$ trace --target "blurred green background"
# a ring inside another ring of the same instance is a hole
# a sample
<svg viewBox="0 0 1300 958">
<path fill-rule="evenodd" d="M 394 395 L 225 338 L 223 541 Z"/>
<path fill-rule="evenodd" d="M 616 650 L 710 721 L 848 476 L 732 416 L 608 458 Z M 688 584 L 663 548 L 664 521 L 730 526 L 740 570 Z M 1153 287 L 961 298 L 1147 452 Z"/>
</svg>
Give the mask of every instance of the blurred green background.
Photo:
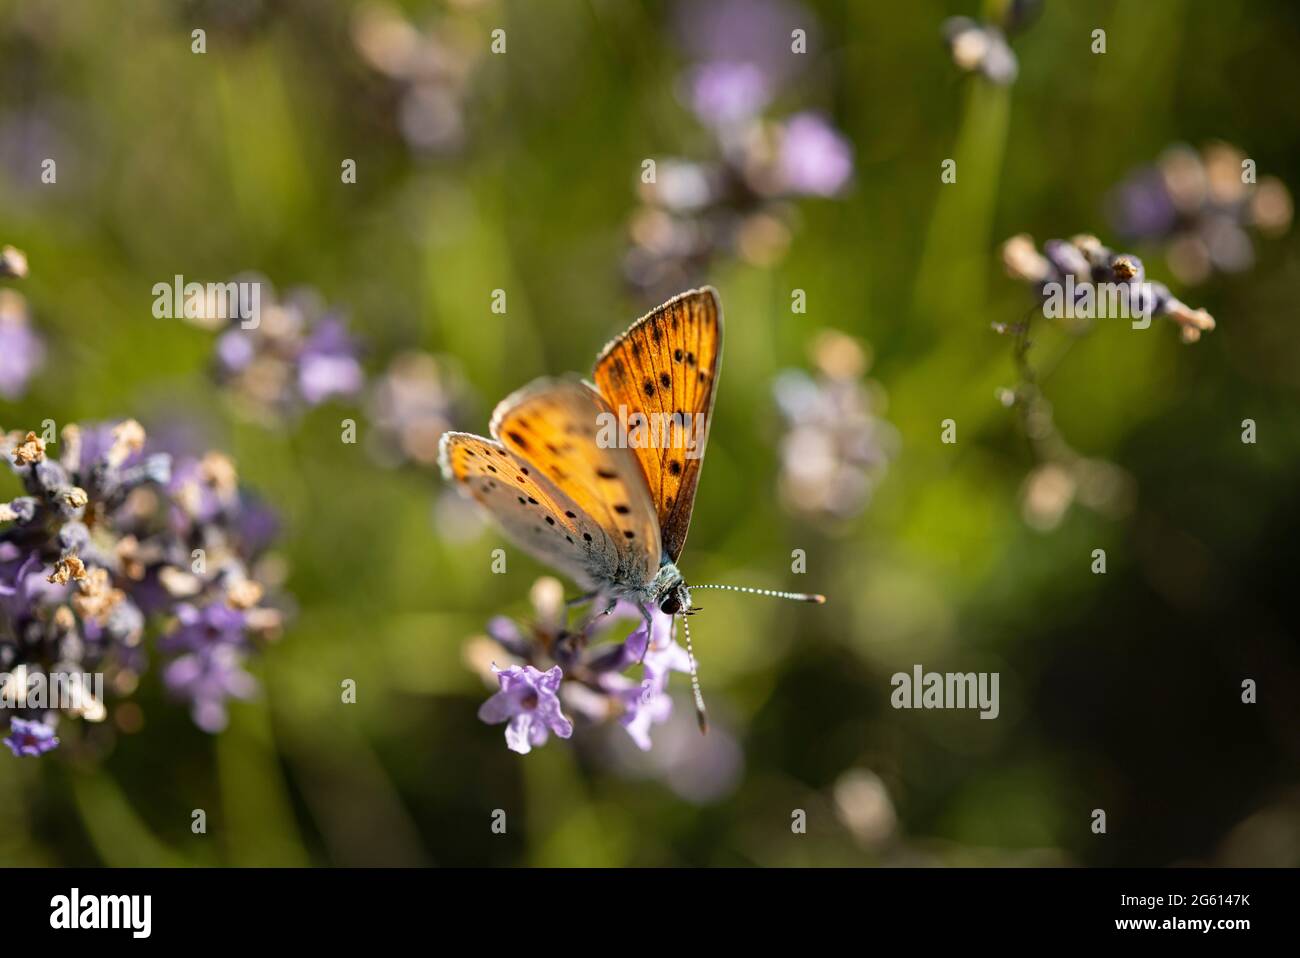
<svg viewBox="0 0 1300 958">
<path fill-rule="evenodd" d="M 281 512 L 294 621 L 255 666 L 264 690 L 215 738 L 198 731 L 148 674 L 137 697 L 145 719 L 98 763 L 0 758 L 0 864 L 413 865 L 1300 864 L 1300 662 L 1293 591 L 1300 550 L 1300 237 L 1257 241 L 1255 269 L 1176 293 L 1217 316 L 1219 328 L 1191 347 L 1160 323 L 1141 335 L 1106 323 L 1078 341 L 1045 335 L 1035 354 L 1059 360 L 1044 385 L 1070 444 L 1131 473 L 1137 499 L 1118 517 L 1073 507 L 1050 533 L 1023 521 L 1020 489 L 1035 460 L 996 390 L 1016 382 L 1009 341 L 989 326 L 1019 319 L 1032 302 L 997 262 L 1005 236 L 1107 235 L 1106 191 L 1173 141 L 1229 140 L 1294 189 L 1300 182 L 1300 8 L 1289 2 L 1053 3 L 1014 43 L 1022 74 L 1008 89 L 959 74 L 940 41 L 939 23 L 977 3 L 808 3 L 821 28 L 814 58 L 786 99 L 829 116 L 854 145 L 855 179 L 842 197 L 797 202 L 788 253 L 768 266 L 720 255 L 706 272 L 725 304 L 728 340 L 709 453 L 682 567 L 689 580 L 814 589 L 831 597 L 821 609 L 709 593 L 692 632 L 717 730 L 706 740 L 664 730 L 662 752 L 726 778 L 704 801 L 683 797 L 665 757 L 628 758 L 617 728 L 591 730 L 518 757 L 474 714 L 488 690 L 463 661 L 464 644 L 498 611 L 523 616 L 538 566 L 512 550 L 509 575 L 490 574 L 494 532 L 447 536 L 435 510 L 442 483 L 431 468 L 384 469 L 339 436 L 343 417 L 369 429 L 365 410 L 340 402 L 271 428 L 235 417 L 208 376 L 212 334 L 151 315 L 152 285 L 179 273 L 206 282 L 257 269 L 281 288 L 307 283 L 347 312 L 370 374 L 409 348 L 456 356 L 473 391 L 461 427 L 484 433 L 493 402 L 537 374 L 588 369 L 599 347 L 650 306 L 621 276 L 643 158 L 709 155 L 710 138 L 676 93 L 684 60 L 664 5 L 610 0 L 400 5 L 422 27 L 448 18 L 482 48 L 464 92 L 464 144 L 433 156 L 409 148 L 395 122 L 393 84 L 358 56 L 347 2 L 0 2 L 0 239 L 27 252 L 31 276 L 19 283 L 51 353 L 25 399 L 0 406 L 4 428 L 132 416 L 147 424 L 180 417 L 237 460 L 242 478 Z M 772 379 L 782 368 L 809 366 L 808 345 L 827 327 L 867 341 L 900 444 L 867 509 L 846 523 L 809 523 L 782 508 Z M 941 671 L 1000 671 L 1001 718 L 891 709 L 889 676 L 918 664 Z M 41 157 L 59 157 L 57 185 L 40 183 Z M 508 53 L 488 54 L 489 31 L 507 30 Z M 958 159 L 958 184 L 940 185 L 940 162 Z M 1259 704 L 1240 703 L 1242 679 L 1259 682 Z M 1138 247 L 1154 277 L 1166 278 L 1158 252 Z M 807 550 L 807 575 L 790 574 L 791 550 Z M 958 444 L 938 442 L 943 419 L 957 420 Z M 1108 551 L 1107 575 L 1089 572 L 1094 548 Z M 1257 420 L 1258 444 L 1241 444 L 1242 419 Z M 1107 30 L 1107 54 L 1088 50 L 1095 27 Z M 793 288 L 807 291 L 807 314 L 790 313 Z M 1107 810 L 1107 835 L 1089 830 L 1094 808 Z M 345 678 L 357 680 L 357 704 L 339 703 Z M 357 161 L 356 185 L 339 182 L 344 158 Z M 207 53 L 191 53 L 193 28 L 207 30 Z M 191 810 L 202 808 L 208 834 L 191 834 Z M 489 309 L 496 288 L 508 293 L 506 316 Z M 507 811 L 507 834 L 490 830 L 493 809 Z M 807 811 L 807 834 L 792 833 L 792 810 Z"/>
</svg>

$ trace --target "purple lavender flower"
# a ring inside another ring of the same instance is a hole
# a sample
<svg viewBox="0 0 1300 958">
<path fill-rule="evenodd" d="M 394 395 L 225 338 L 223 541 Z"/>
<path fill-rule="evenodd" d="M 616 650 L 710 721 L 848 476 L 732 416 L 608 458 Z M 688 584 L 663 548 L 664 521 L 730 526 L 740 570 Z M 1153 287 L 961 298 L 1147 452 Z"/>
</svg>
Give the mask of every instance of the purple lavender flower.
<svg viewBox="0 0 1300 958">
<path fill-rule="evenodd" d="M 253 337 L 242 329 L 230 329 L 218 337 L 215 350 L 218 366 L 224 373 L 233 375 L 243 372 L 253 362 L 257 355 Z"/>
<path fill-rule="evenodd" d="M 358 393 L 362 388 L 364 376 L 356 356 L 356 347 L 347 334 L 341 321 L 335 317 L 327 317 L 318 324 L 304 344 L 299 359 L 298 379 L 299 391 L 309 405 L 317 405 L 334 396 L 349 396 Z"/>
<path fill-rule="evenodd" d="M 31 377 L 43 365 L 45 354 L 44 343 L 31 327 L 25 298 L 11 290 L 0 290 L 0 398 L 15 400 L 21 398 Z"/>
<path fill-rule="evenodd" d="M 168 488 L 171 498 L 169 526 L 175 537 L 175 564 L 164 565 L 153 580 L 158 587 L 150 592 L 173 617 L 174 625 L 158 641 L 162 651 L 180 656 L 163 675 L 172 695 L 189 700 L 197 723 L 210 731 L 225 725 L 224 697 L 248 697 L 254 686 L 239 666 L 261 640 L 276 635 L 283 620 L 279 611 L 263 604 L 264 588 L 256 579 L 257 563 L 277 530 L 276 516 L 241 489 L 233 464 L 226 456 L 210 453 L 200 458 L 180 458 Z M 198 547 L 207 559 L 201 568 L 182 563 Z"/>
<path fill-rule="evenodd" d="M 644 623 L 626 640 L 629 646 L 643 649 L 643 675 L 639 683 L 632 683 L 618 690 L 617 694 L 625 710 L 619 721 L 638 748 L 647 752 L 651 747 L 650 728 L 668 722 L 673 710 L 673 701 L 667 690 L 669 676 L 672 671 L 690 674 L 691 668 L 690 658 L 686 650 L 672 639 L 672 618 L 655 609 L 651 614 L 654 627 L 654 635 L 652 641 L 647 634 L 647 627 Z"/>
<path fill-rule="evenodd" d="M 769 267 L 780 261 L 791 243 L 792 198 L 838 195 L 852 176 L 853 162 L 850 143 L 825 118 L 813 113 L 799 113 L 784 122 L 763 115 L 809 58 L 818 30 L 815 17 L 803 6 L 781 0 L 721 0 L 715 3 L 680 3 L 677 9 L 677 32 L 689 62 L 682 81 L 682 98 L 712 135 L 712 151 L 705 159 L 660 158 L 655 181 L 641 185 L 641 205 L 629 221 L 630 246 L 623 267 L 628 281 L 649 299 L 657 300 L 702 281 L 714 258 L 733 255 L 755 266 Z M 807 45 L 801 52 L 792 48 L 801 38 Z"/>
<path fill-rule="evenodd" d="M 771 85 L 757 65 L 744 62 L 720 62 L 701 65 L 692 71 L 689 82 L 691 108 L 706 125 L 724 127 L 740 124 L 759 114 L 772 99 Z"/>
<path fill-rule="evenodd" d="M 672 701 L 666 689 L 671 671 L 690 672 L 689 654 L 673 639 L 673 618 L 654 608 L 619 602 L 609 615 L 588 612 L 570 626 L 559 581 L 545 576 L 530 590 L 536 618 L 526 627 L 500 615 L 488 623 L 488 637 L 472 641 L 468 657 L 500 684 L 500 689 L 481 709 L 478 717 L 491 724 L 527 717 L 515 730 L 507 730 L 508 745 L 518 752 L 545 743 L 547 729 L 567 739 L 572 731 L 572 722 L 559 711 L 561 702 L 581 719 L 593 725 L 617 721 L 641 750 L 650 749 L 650 729 L 668 720 L 672 713 Z M 633 619 L 638 624 L 622 641 L 602 641 L 617 623 Z M 499 651 L 504 651 L 516 664 L 505 670 L 494 665 Z M 646 614 L 654 625 L 647 627 Z"/>
<path fill-rule="evenodd" d="M 361 393 L 365 379 L 360 361 L 358 344 L 349 334 L 341 314 L 328 310 L 318 294 L 307 288 L 294 288 L 278 299 L 269 281 L 253 275 L 236 279 L 260 286 L 260 323 L 247 329 L 232 319 L 216 339 L 213 365 L 215 376 L 239 411 L 264 422 L 276 422 L 335 398 L 349 398 Z M 201 324 L 209 325 L 206 315 Z"/>
<path fill-rule="evenodd" d="M 36 605 L 42 591 L 39 584 L 43 567 L 37 554 L 24 551 L 13 542 L 0 542 L 0 612 L 4 612 L 4 618 L 21 638 L 21 624 L 35 617 Z M 21 519 L 11 503 L 0 506 L 0 521 L 9 515 Z M 32 500 L 27 500 L 30 505 L 27 521 L 35 514 L 36 506 Z"/>
<path fill-rule="evenodd" d="M 695 65 L 687 72 L 687 101 L 703 123 L 714 127 L 726 127 L 744 123 L 756 117 L 801 69 L 808 55 L 795 53 L 791 48 L 793 30 L 804 29 L 811 49 L 817 28 L 815 17 L 803 6 L 781 0 L 722 0 L 710 4 L 682 3 L 677 6 L 677 31 L 681 44 Z"/>
<path fill-rule="evenodd" d="M 240 646 L 244 644 L 247 621 L 245 613 L 223 602 L 213 602 L 200 609 L 188 603 L 181 603 L 176 608 L 178 626 L 163 639 L 165 648 L 201 652 L 220 645 Z"/>
<path fill-rule="evenodd" d="M 1128 239 L 1162 244 L 1169 269 L 1179 281 L 1189 285 L 1200 283 L 1216 272 L 1231 273 L 1244 271 L 1254 264 L 1254 247 L 1248 230 L 1256 230 L 1265 236 L 1280 236 L 1289 229 L 1293 213 L 1290 192 L 1276 176 L 1247 181 L 1243 171 L 1244 152 L 1226 143 L 1212 143 L 1199 151 L 1178 143 L 1165 150 L 1154 165 L 1135 170 L 1112 190 L 1108 202 L 1110 217 L 1117 231 Z"/>
<path fill-rule="evenodd" d="M 481 706 L 477 716 L 489 725 L 507 722 L 506 741 L 509 749 L 525 755 L 534 747 L 545 744 L 551 732 L 562 738 L 569 738 L 573 731 L 572 722 L 562 714 L 558 693 L 563 674 L 558 665 L 544 673 L 531 666 L 518 666 L 496 671 L 501 689 Z"/>
<path fill-rule="evenodd" d="M 832 196 L 838 193 L 848 181 L 853 171 L 853 152 L 851 144 L 824 118 L 814 113 L 799 113 L 787 120 L 782 132 L 780 163 L 782 177 L 787 189 L 792 193 L 822 196 Z"/>
<path fill-rule="evenodd" d="M 245 655 L 232 644 L 215 641 L 205 647 L 201 647 L 170 662 L 164 671 L 164 682 L 170 693 L 188 700 L 195 725 L 207 732 L 216 733 L 224 729 L 228 720 L 226 704 L 229 698 L 250 699 L 257 691 L 256 681 L 243 668 Z"/>
<path fill-rule="evenodd" d="M 32 432 L 0 436 L 0 452 L 24 486 L 24 495 L 0 505 L 0 671 L 103 673 L 107 689 L 128 695 L 147 666 L 146 621 L 175 623 L 157 645 L 167 654 L 180 656 L 164 670 L 168 689 L 190 701 L 196 723 L 211 731 L 225 724 L 224 700 L 251 694 L 254 686 L 241 665 L 259 638 L 273 634 L 279 627 L 279 613 L 262 605 L 263 587 L 255 580 L 253 564 L 266 541 L 265 519 L 247 512 L 231 461 L 216 453 L 180 460 L 174 474 L 171 455 L 147 448 L 146 432 L 133 419 L 113 424 L 64 427 L 57 461 L 47 454 L 46 440 Z M 106 705 L 94 699 L 63 710 L 87 721 L 103 721 Z M 28 713 L 10 721 L 36 719 Z"/>
<path fill-rule="evenodd" d="M 146 448 L 146 432 L 134 419 L 82 428 L 70 423 L 62 430 L 57 461 L 46 450 L 54 436 L 17 432 L 0 435 L 0 455 L 21 482 L 24 494 L 0 505 L 0 672 L 78 676 L 87 671 L 104 672 L 109 688 L 129 694 L 148 663 L 143 645 L 146 609 L 178 623 L 160 644 L 164 651 L 184 653 L 165 669 L 168 689 L 189 699 L 196 724 L 212 732 L 224 726 L 226 698 L 252 695 L 252 679 L 241 668 L 253 635 L 270 635 L 279 625 L 278 612 L 260 606 L 263 592 L 250 567 L 270 535 L 265 510 L 245 509 L 232 461 L 218 454 L 183 458 L 174 472 L 172 454 Z M 296 317 L 283 310 L 268 317 L 282 341 L 305 342 L 307 381 L 318 396 L 336 392 L 350 348 L 342 329 L 323 322 L 304 334 Z M 25 306 L 20 295 L 0 290 L 0 396 L 19 394 L 41 354 L 41 342 L 27 329 Z M 37 756 L 59 745 L 52 726 L 32 707 L 8 718 L 8 744 L 16 755 Z M 90 722 L 102 722 L 108 713 L 97 693 L 80 695 L 62 710 Z M 0 277 L 22 276 L 27 270 L 24 256 L 7 246 L 0 253 Z M 226 339 L 222 361 L 255 367 L 259 356 L 239 358 Z M 335 364 L 323 373 L 317 365 L 323 357 Z"/>
<path fill-rule="evenodd" d="M 625 272 L 631 283 L 651 296 L 698 283 L 715 257 L 732 254 L 754 265 L 766 268 L 780 261 L 791 241 L 790 200 L 807 195 L 833 196 L 852 178 L 852 147 L 822 116 L 803 112 L 788 123 L 756 123 L 750 134 L 730 146 L 719 142 L 720 158 L 703 163 L 667 158 L 658 163 L 656 182 L 642 185 L 642 205 L 631 217 L 629 231 L 633 244 L 625 260 Z"/>
<path fill-rule="evenodd" d="M 9 735 L 3 740 L 16 757 L 37 757 L 55 748 L 60 744 L 53 728 L 40 721 L 31 721 L 18 718 L 13 718 L 10 723 Z"/>
</svg>

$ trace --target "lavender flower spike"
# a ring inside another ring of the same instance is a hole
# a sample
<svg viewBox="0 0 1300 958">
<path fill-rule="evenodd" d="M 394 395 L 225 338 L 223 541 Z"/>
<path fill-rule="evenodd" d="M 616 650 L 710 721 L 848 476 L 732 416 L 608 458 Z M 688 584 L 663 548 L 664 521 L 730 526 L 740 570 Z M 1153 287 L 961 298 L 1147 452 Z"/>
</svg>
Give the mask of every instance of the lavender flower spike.
<svg viewBox="0 0 1300 958">
<path fill-rule="evenodd" d="M 534 667 L 525 665 L 496 671 L 501 688 L 479 708 L 478 717 L 488 724 L 508 723 L 505 735 L 508 749 L 526 755 L 533 747 L 545 744 L 551 731 L 561 738 L 569 738 L 573 731 L 572 722 L 562 714 L 558 694 L 563 673 L 558 665 L 543 673 Z"/>
</svg>

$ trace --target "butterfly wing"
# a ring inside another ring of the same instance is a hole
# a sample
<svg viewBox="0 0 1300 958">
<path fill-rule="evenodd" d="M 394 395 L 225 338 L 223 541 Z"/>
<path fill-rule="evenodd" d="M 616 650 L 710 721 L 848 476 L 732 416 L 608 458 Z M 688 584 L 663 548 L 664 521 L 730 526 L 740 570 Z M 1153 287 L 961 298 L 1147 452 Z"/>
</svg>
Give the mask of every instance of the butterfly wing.
<svg viewBox="0 0 1300 958">
<path fill-rule="evenodd" d="M 517 459 L 498 442 L 464 432 L 446 432 L 440 440 L 440 462 L 444 476 L 477 501 L 494 518 L 507 537 L 519 548 L 574 580 L 585 589 L 597 587 L 597 573 L 605 561 L 596 544 L 603 542 L 601 527 L 578 506 L 543 480 L 539 480 L 531 467 Z"/>
<path fill-rule="evenodd" d="M 659 436 L 677 437 L 671 441 L 638 444 L 635 452 L 655 505 L 664 552 L 675 563 L 687 536 L 711 419 L 722 350 L 722 318 L 720 302 L 713 287 L 682 293 L 640 319 L 602 351 L 595 365 L 594 380 L 605 401 L 614 409 L 643 415 L 659 429 Z"/>
<path fill-rule="evenodd" d="M 607 439 L 613 415 L 594 388 L 575 379 L 540 379 L 504 399 L 493 413 L 490 433 L 515 457 L 532 468 L 531 478 L 561 505 L 580 516 L 588 517 L 595 529 L 581 528 L 578 543 L 586 549 L 595 579 L 633 589 L 647 586 L 658 570 L 661 553 L 660 533 L 654 506 L 634 454 Z"/>
</svg>

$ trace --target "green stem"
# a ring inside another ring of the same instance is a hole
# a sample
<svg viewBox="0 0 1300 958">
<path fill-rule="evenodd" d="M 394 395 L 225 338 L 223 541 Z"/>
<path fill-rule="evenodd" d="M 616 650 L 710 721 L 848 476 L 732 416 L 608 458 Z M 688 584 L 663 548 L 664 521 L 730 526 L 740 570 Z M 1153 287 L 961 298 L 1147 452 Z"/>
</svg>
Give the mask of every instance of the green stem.
<svg viewBox="0 0 1300 958">
<path fill-rule="evenodd" d="M 137 814 L 114 780 L 104 770 L 84 771 L 71 769 L 69 773 L 72 795 L 88 835 L 103 863 L 111 867 L 182 867 L 191 864 L 159 840 Z"/>
</svg>

